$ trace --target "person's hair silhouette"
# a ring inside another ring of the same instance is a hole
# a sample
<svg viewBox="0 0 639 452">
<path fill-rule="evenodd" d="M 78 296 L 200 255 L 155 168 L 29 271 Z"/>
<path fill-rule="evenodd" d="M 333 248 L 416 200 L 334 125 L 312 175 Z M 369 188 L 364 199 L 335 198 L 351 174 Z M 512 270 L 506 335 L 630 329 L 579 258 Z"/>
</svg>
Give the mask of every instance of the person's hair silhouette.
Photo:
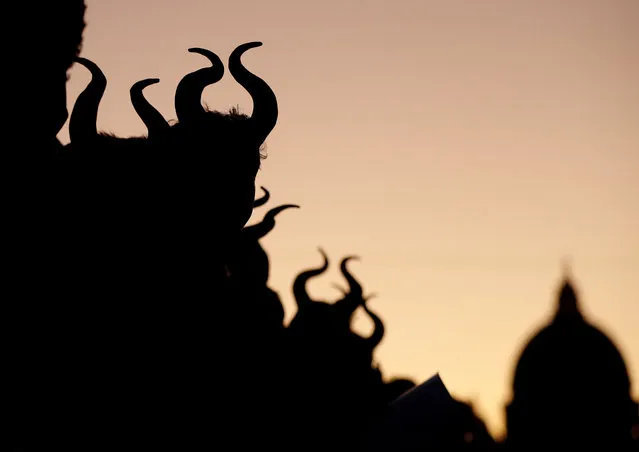
<svg viewBox="0 0 639 452">
<path fill-rule="evenodd" d="M 82 46 L 86 7 L 84 0 L 50 0 L 35 2 L 10 1 L 10 7 L 18 10 L 16 17 L 25 17 L 25 28 L 15 25 L 8 56 L 13 67 L 4 86 L 10 100 L 9 110 L 13 124 L 18 130 L 12 130 L 13 134 L 19 133 L 25 146 L 21 149 L 14 149 L 12 154 L 20 158 L 28 157 L 43 152 L 42 146 L 57 146 L 56 137 L 67 119 L 66 92 L 67 74 Z M 26 31 L 29 35 L 28 41 L 24 35 Z"/>
</svg>

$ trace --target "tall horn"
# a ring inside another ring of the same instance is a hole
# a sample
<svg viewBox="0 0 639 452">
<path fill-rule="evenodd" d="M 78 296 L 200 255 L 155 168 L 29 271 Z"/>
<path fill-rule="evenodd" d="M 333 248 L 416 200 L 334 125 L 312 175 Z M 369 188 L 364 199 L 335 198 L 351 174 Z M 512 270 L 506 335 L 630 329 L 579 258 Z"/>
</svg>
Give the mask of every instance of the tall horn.
<svg viewBox="0 0 639 452">
<path fill-rule="evenodd" d="M 99 105 L 106 89 L 107 81 L 105 75 L 97 65 L 92 61 L 82 57 L 77 57 L 76 61 L 89 70 L 91 74 L 91 80 L 85 89 L 78 97 L 73 108 L 70 118 L 69 125 L 69 133 L 71 142 L 85 140 L 89 140 L 97 136 L 97 118 Z"/>
<path fill-rule="evenodd" d="M 293 285 L 293 293 L 299 310 L 311 304 L 313 301 L 308 294 L 306 287 L 307 282 L 312 278 L 320 275 L 328 269 L 329 263 L 327 256 L 322 248 L 317 249 L 321 254 L 324 260 L 322 267 L 307 270 L 299 274 L 296 278 Z"/>
<path fill-rule="evenodd" d="M 252 99 L 253 103 L 253 111 L 251 117 L 251 121 L 257 144 L 261 145 L 266 139 L 275 126 L 278 116 L 278 108 L 276 96 L 267 83 L 262 79 L 247 70 L 243 65 L 241 61 L 241 56 L 249 49 L 261 46 L 262 42 L 250 42 L 239 46 L 230 54 L 228 65 L 228 69 L 235 80 L 248 92 Z"/>
<path fill-rule="evenodd" d="M 351 260 L 360 259 L 356 256 L 349 256 L 341 260 L 340 268 L 342 273 L 347 281 L 349 286 L 349 290 L 342 299 L 338 300 L 334 305 L 344 311 L 343 314 L 350 319 L 355 311 L 364 301 L 363 295 L 363 291 L 361 286 L 350 273 L 347 268 L 347 263 Z"/>
<path fill-rule="evenodd" d="M 349 294 L 357 298 L 361 298 L 363 294 L 362 286 L 358 283 L 349 271 L 347 267 L 347 263 L 352 260 L 359 260 L 359 256 L 349 256 L 344 258 L 341 262 L 340 267 L 342 273 L 349 285 Z"/>
<path fill-rule="evenodd" d="M 265 187 L 261 186 L 261 190 L 265 193 L 264 194 L 263 196 L 255 200 L 252 207 L 256 208 L 260 207 L 267 203 L 270 198 L 270 193 Z"/>
<path fill-rule="evenodd" d="M 367 301 L 373 296 L 369 296 L 362 304 L 365 311 L 373 321 L 374 325 L 374 329 L 372 335 L 367 339 L 367 343 L 371 351 L 376 347 L 377 347 L 382 340 L 385 333 L 385 328 L 383 323 L 381 319 L 373 312 L 367 307 Z"/>
<path fill-rule="evenodd" d="M 287 204 L 273 208 L 267 212 L 262 222 L 254 225 L 243 228 L 242 233 L 243 237 L 247 237 L 251 240 L 259 240 L 269 233 L 275 226 L 275 217 L 284 210 L 291 208 L 299 208 L 299 205 Z"/>
<path fill-rule="evenodd" d="M 148 86 L 159 83 L 160 79 L 152 78 L 136 82 L 130 89 L 130 97 L 133 106 L 138 115 L 147 127 L 149 138 L 156 138 L 167 132 L 170 128 L 169 124 L 158 110 L 150 104 L 144 96 L 143 91 Z"/>
<path fill-rule="evenodd" d="M 208 58 L 211 63 L 211 67 L 202 68 L 186 75 L 180 81 L 176 90 L 175 101 L 175 106 L 177 117 L 180 122 L 188 121 L 206 112 L 201 103 L 201 99 L 202 93 L 205 87 L 215 83 L 222 79 L 224 72 L 224 67 L 222 62 L 216 54 L 206 49 L 200 48 L 191 48 L 187 50 L 192 53 L 198 53 Z"/>
</svg>

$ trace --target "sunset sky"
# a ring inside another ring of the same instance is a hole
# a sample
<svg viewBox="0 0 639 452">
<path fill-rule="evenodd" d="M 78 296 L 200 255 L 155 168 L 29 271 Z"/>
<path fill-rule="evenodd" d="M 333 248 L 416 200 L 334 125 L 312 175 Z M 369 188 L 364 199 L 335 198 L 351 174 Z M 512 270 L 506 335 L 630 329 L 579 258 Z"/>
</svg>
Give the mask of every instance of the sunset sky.
<svg viewBox="0 0 639 452">
<path fill-rule="evenodd" d="M 139 79 L 158 77 L 162 82 L 145 90 L 148 99 L 169 119 L 174 119 L 173 95 L 181 76 L 208 63 L 202 56 L 186 52 L 189 47 L 207 47 L 226 61 L 232 49 L 243 42 L 262 41 L 264 46 L 248 51 L 243 60 L 247 67 L 267 81 L 278 96 L 280 121 L 267 141 L 268 156 L 256 182 L 272 191 L 272 205 L 297 202 L 302 208 L 281 213 L 275 230 L 262 241 L 272 260 L 270 286 L 281 294 L 289 320 L 295 312 L 290 283 L 299 270 L 322 263 L 317 247 L 322 246 L 333 260 L 330 272 L 309 284 L 314 296 L 331 300 L 339 295 L 331 283 L 342 282 L 336 265 L 343 255 L 358 254 L 362 260 L 350 266 L 367 291 L 379 294 L 369 305 L 385 319 L 387 333 L 376 355 L 386 377 L 409 376 L 421 382 L 437 371 L 453 395 L 473 401 L 495 434 L 503 429 L 503 408 L 508 399 L 514 361 L 524 342 L 551 315 L 565 257 L 569 256 L 586 315 L 609 334 L 623 353 L 635 383 L 634 396 L 639 399 L 639 104 L 639 2 L 635 0 L 355 0 L 307 1 L 89 0 L 83 54 L 104 70 L 109 83 L 98 117 L 98 128 L 124 136 L 146 133 L 129 101 L 129 87 Z M 237 104 L 248 114 L 252 108 L 250 97 L 228 74 L 204 92 L 203 100 L 213 108 L 226 109 Z M 86 69 L 77 65 L 70 71 L 69 106 L 90 80 Z M 372 325 L 359 313 L 355 328 L 366 334 Z M 254 222 L 268 209 L 255 210 Z M 204 209 L 215 209 L 215 196 Z M 66 126 L 60 140 L 69 141 Z"/>
</svg>

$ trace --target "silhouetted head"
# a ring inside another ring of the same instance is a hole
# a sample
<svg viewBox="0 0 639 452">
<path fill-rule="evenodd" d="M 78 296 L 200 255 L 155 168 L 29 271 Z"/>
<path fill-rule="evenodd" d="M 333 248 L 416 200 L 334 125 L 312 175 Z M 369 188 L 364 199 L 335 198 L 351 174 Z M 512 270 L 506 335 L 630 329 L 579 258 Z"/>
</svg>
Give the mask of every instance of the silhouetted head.
<svg viewBox="0 0 639 452">
<path fill-rule="evenodd" d="M 278 113 L 276 96 L 266 82 L 247 70 L 241 62 L 242 55 L 248 50 L 263 45 L 257 41 L 238 46 L 231 54 L 228 61 L 228 69 L 233 77 L 250 95 L 253 101 L 253 110 L 250 117 L 233 108 L 228 114 L 203 108 L 201 101 L 202 90 L 222 78 L 223 66 L 214 53 L 201 49 L 189 49 L 208 58 L 212 66 L 194 72 L 184 77 L 178 86 L 175 98 L 175 107 L 179 122 L 173 128 L 175 133 L 172 138 L 176 143 L 186 147 L 191 155 L 186 158 L 201 162 L 202 177 L 208 177 L 217 189 L 218 208 L 223 211 L 231 229 L 238 229 L 244 226 L 251 215 L 255 193 L 255 178 L 260 167 L 264 142 L 276 124 Z"/>
<path fill-rule="evenodd" d="M 4 87 L 11 101 L 7 112 L 12 116 L 13 126 L 29 131 L 27 136 L 31 143 L 50 143 L 55 141 L 56 136 L 67 119 L 66 94 L 67 71 L 80 51 L 84 27 L 85 4 L 83 0 L 50 0 L 45 2 L 8 2 L 19 9 L 17 16 L 23 14 L 23 20 L 13 23 L 15 34 L 7 44 L 9 55 L 4 55 L 10 65 L 10 83 Z M 22 149 L 23 153 L 34 152 L 34 149 Z"/>
<path fill-rule="evenodd" d="M 228 68 L 235 80 L 247 90 L 253 101 L 253 113 L 249 116 L 232 109 L 226 113 L 210 110 L 202 105 L 201 97 L 204 89 L 220 80 L 224 74 L 224 64 L 214 52 L 200 48 L 190 48 L 190 52 L 200 54 L 209 60 L 210 65 L 186 75 L 178 85 L 175 96 L 175 107 L 179 122 L 170 125 L 145 97 L 143 91 L 146 87 L 158 83 L 160 79 L 145 79 L 134 84 L 131 89 L 131 100 L 136 111 L 148 129 L 148 139 L 133 138 L 120 140 L 98 133 L 95 122 L 99 103 L 106 87 L 106 79 L 97 66 L 86 59 L 78 60 L 92 72 L 92 80 L 77 101 L 71 117 L 70 126 L 71 145 L 75 153 L 83 152 L 81 148 L 107 148 L 100 158 L 126 159 L 126 165 L 144 169 L 144 176 L 161 175 L 156 182 L 165 186 L 178 203 L 183 214 L 205 211 L 208 218 L 212 216 L 203 206 L 214 205 L 214 220 L 216 229 L 222 232 L 239 232 L 251 216 L 255 192 L 255 178 L 260 167 L 263 144 L 277 122 L 278 108 L 274 93 L 266 83 L 243 66 L 240 58 L 247 50 L 260 46 L 257 41 L 238 46 L 229 57 Z M 129 147 L 132 140 L 136 140 L 134 152 L 117 152 Z"/>
<path fill-rule="evenodd" d="M 324 301 L 313 300 L 308 293 L 307 284 L 309 280 L 322 274 L 328 269 L 328 259 L 323 249 L 318 249 L 324 259 L 323 265 L 319 268 L 306 270 L 300 273 L 294 281 L 293 292 L 297 305 L 298 311 L 290 326 L 292 330 L 307 335 L 332 341 L 348 340 L 348 344 L 344 343 L 345 346 L 356 348 L 359 356 L 371 356 L 374 349 L 382 340 L 384 333 L 384 327 L 381 319 L 366 306 L 367 298 L 363 296 L 363 290 L 361 285 L 350 272 L 347 265 L 352 260 L 357 259 L 356 255 L 343 258 L 340 264 L 340 269 L 348 284 L 348 290 L 341 290 L 343 294 L 342 298 L 333 303 L 328 303 Z M 352 331 L 351 324 L 354 312 L 361 305 L 374 322 L 374 330 L 369 338 L 363 338 Z"/>
</svg>

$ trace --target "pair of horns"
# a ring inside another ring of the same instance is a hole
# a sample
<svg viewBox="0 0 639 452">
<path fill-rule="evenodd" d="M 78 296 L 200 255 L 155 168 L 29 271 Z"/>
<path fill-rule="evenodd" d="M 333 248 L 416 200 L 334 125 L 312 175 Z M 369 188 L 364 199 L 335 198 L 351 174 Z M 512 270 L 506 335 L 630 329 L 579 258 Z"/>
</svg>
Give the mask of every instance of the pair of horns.
<svg viewBox="0 0 639 452">
<path fill-rule="evenodd" d="M 328 269 L 329 261 L 327 256 L 323 249 L 319 248 L 318 250 L 322 256 L 324 261 L 321 267 L 312 269 L 305 270 L 299 274 L 294 281 L 293 288 L 293 293 L 297 303 L 298 308 L 302 309 L 313 302 L 307 291 L 307 281 L 322 274 Z M 358 256 L 349 256 L 342 259 L 340 266 L 341 271 L 349 285 L 349 296 L 354 294 L 354 298 L 361 297 L 362 291 L 362 287 L 352 275 L 347 268 L 347 263 L 352 260 L 358 259 Z"/>
<path fill-rule="evenodd" d="M 366 343 L 372 350 L 380 343 L 385 333 L 384 325 L 380 318 L 367 307 L 367 300 L 375 296 L 363 297 L 363 290 L 361 285 L 353 276 L 350 272 L 347 267 L 348 262 L 359 258 L 356 256 L 349 256 L 342 259 L 340 266 L 341 273 L 342 273 L 349 285 L 349 292 L 339 289 L 344 293 L 344 297 L 333 305 L 336 308 L 343 310 L 339 315 L 344 314 L 346 318 L 350 318 L 357 307 L 362 305 L 366 313 L 370 316 L 374 323 L 374 330 L 370 337 L 366 339 Z M 320 247 L 319 251 L 322 256 L 324 261 L 321 267 L 306 270 L 300 273 L 296 278 L 293 285 L 293 293 L 299 310 L 303 310 L 315 302 L 309 295 L 307 291 L 307 284 L 309 280 L 322 274 L 328 269 L 329 261 L 325 252 Z"/>
<path fill-rule="evenodd" d="M 292 208 L 300 208 L 300 206 L 293 204 L 285 204 L 271 209 L 266 214 L 261 222 L 257 224 L 243 228 L 242 232 L 242 236 L 247 238 L 251 241 L 257 241 L 265 236 L 275 228 L 275 217 L 282 211 Z"/>
<path fill-rule="evenodd" d="M 364 310 L 373 322 L 374 328 L 371 336 L 366 339 L 366 345 L 371 351 L 380 344 L 385 334 L 385 328 L 381 318 L 368 307 L 367 301 L 377 296 L 373 294 L 364 297 L 362 287 L 347 270 L 346 265 L 349 259 L 355 259 L 355 255 L 342 260 L 341 266 L 341 270 L 349 285 L 349 292 L 336 285 L 334 286 L 343 293 L 343 298 L 336 302 L 334 306 L 343 308 L 346 316 L 350 317 L 361 304 Z"/>
<path fill-rule="evenodd" d="M 228 67 L 233 78 L 250 94 L 254 105 L 252 115 L 249 120 L 252 135 L 257 145 L 261 145 L 277 123 L 278 112 L 276 96 L 266 82 L 246 69 L 241 62 L 241 56 L 249 49 L 261 46 L 261 42 L 251 42 L 239 46 L 230 54 Z M 186 75 L 178 85 L 175 97 L 175 107 L 179 122 L 191 122 L 207 112 L 201 104 L 201 96 L 205 87 L 220 81 L 224 73 L 223 63 L 215 53 L 201 48 L 190 48 L 189 52 L 201 54 L 210 60 L 211 66 L 203 68 Z M 79 141 L 92 138 L 97 135 L 97 114 L 99 105 L 106 88 L 106 78 L 97 65 L 88 59 L 80 57 L 75 60 L 91 71 L 92 79 L 88 86 L 78 97 L 70 119 L 70 133 L 71 141 Z M 162 115 L 146 99 L 143 94 L 143 89 L 160 81 L 156 77 L 139 81 L 132 86 L 130 92 L 132 103 L 136 111 L 148 129 L 149 137 L 161 136 L 170 126 Z"/>
<path fill-rule="evenodd" d="M 265 236 L 275 228 L 275 217 L 282 211 L 292 208 L 300 208 L 300 205 L 290 204 L 285 204 L 271 209 L 266 214 L 261 222 L 257 224 L 243 228 L 242 233 L 244 237 L 248 238 L 249 241 L 257 241 Z M 263 196 L 255 200 L 253 204 L 254 208 L 260 207 L 266 204 L 270 198 L 270 193 L 264 186 L 260 187 L 263 192 Z"/>
</svg>

